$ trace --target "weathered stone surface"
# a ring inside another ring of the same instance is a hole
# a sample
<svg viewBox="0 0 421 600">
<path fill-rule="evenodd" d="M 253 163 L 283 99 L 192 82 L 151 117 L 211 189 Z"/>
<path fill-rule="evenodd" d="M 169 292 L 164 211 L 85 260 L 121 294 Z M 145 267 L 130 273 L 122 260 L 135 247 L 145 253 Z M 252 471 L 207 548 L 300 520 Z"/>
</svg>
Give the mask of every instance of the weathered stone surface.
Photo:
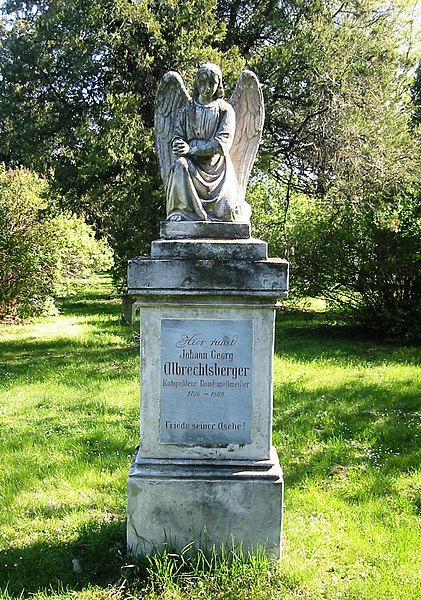
<svg viewBox="0 0 421 600">
<path fill-rule="evenodd" d="M 203 239 L 228 240 L 249 239 L 251 230 L 249 223 L 220 222 L 204 221 L 182 221 L 178 222 L 162 221 L 160 228 L 160 237 L 167 240 L 186 239 Z"/>
<path fill-rule="evenodd" d="M 269 461 L 260 463 L 180 461 L 141 461 L 133 463 L 128 482 L 129 497 L 128 514 L 128 549 L 133 555 L 146 554 L 168 547 L 178 551 L 194 541 L 194 549 L 211 550 L 214 546 L 218 552 L 223 546 L 227 549 L 241 549 L 245 553 L 264 547 L 268 555 L 274 558 L 280 558 L 282 505 L 283 499 L 283 478 L 277 455 L 274 450 Z"/>
<path fill-rule="evenodd" d="M 251 238 L 247 240 L 157 240 L 151 243 L 151 254 L 152 258 L 162 258 L 209 260 L 245 260 L 254 261 L 267 259 L 267 243 L 262 241 Z"/>
<path fill-rule="evenodd" d="M 127 294 L 122 296 L 122 307 L 121 312 L 122 320 L 132 326 L 135 321 L 136 312 L 135 299 L 134 297 Z"/>
<path fill-rule="evenodd" d="M 239 76 L 235 90 L 229 102 L 224 99 L 222 72 L 216 64 L 208 62 L 198 67 L 192 99 L 187 91 L 182 78 L 177 72 L 171 71 L 165 74 L 158 88 L 155 100 L 155 127 L 158 161 L 166 192 L 166 212 L 168 220 L 175 222 L 181 221 L 212 220 L 223 222 L 250 223 L 251 206 L 245 200 L 246 185 L 259 147 L 264 119 L 264 105 L 261 87 L 255 74 L 249 70 L 244 70 Z"/>
<path fill-rule="evenodd" d="M 142 258 L 130 259 L 128 267 L 128 293 L 135 295 L 166 295 L 170 292 L 174 294 L 204 293 L 217 295 L 226 294 L 249 296 L 257 295 L 274 298 L 286 296 L 288 285 L 288 263 L 281 259 L 272 258 L 264 261 L 228 260 L 224 261 L 184 259 L 185 260 Z"/>
<path fill-rule="evenodd" d="M 161 319 L 161 377 L 160 400 L 160 443 L 188 446 L 223 447 L 235 444 L 241 446 L 251 443 L 253 383 L 253 321 L 249 319 L 208 319 Z"/>
<path fill-rule="evenodd" d="M 272 445 L 272 386 L 275 306 L 277 299 L 286 295 L 288 287 L 288 263 L 280 259 L 267 259 L 265 242 L 233 236 L 231 231 L 242 227 L 232 223 L 202 223 L 205 227 L 217 225 L 206 235 L 201 223 L 165 222 L 164 230 L 171 231 L 170 239 L 154 241 L 152 248 L 153 256 L 128 261 L 128 290 L 141 314 L 141 406 L 140 443 L 128 479 L 128 506 L 127 539 L 129 551 L 136 556 L 169 547 L 179 550 L 193 542 L 196 549 L 240 548 L 247 553 L 264 546 L 267 554 L 275 558 L 280 557 L 283 495 L 283 478 L 276 452 Z M 203 240 L 196 242 L 195 235 L 183 237 L 186 227 Z M 224 228 L 231 230 L 229 239 L 224 238 Z M 179 237 L 174 241 L 174 228 L 178 229 Z"/>
<path fill-rule="evenodd" d="M 138 299 L 141 315 L 141 413 L 139 457 L 165 459 L 268 460 L 271 449 L 272 380 L 274 313 L 273 305 L 257 306 L 212 299 L 204 299 L 191 304 L 176 297 L 159 303 Z M 239 336 L 236 345 L 213 345 L 211 341 L 225 337 L 225 331 L 228 337 Z M 228 429 L 223 437 L 218 422 L 240 424 L 239 430 Z M 212 348 L 233 353 L 229 362 L 210 352 Z M 210 372 L 216 362 L 220 367 L 230 365 L 231 371 Z M 172 323 L 175 329 L 174 335 L 167 335 L 167 326 Z M 192 349 L 191 358 L 183 358 L 183 349 Z M 179 432 L 171 436 L 167 430 L 178 426 Z M 183 438 L 182 429 L 190 426 L 189 435 Z M 180 368 L 166 368 L 167 363 L 178 364 Z M 178 339 L 185 341 L 182 347 L 173 342 Z M 204 427 L 215 424 L 213 431 L 206 431 Z M 195 366 L 197 370 L 197 384 L 194 385 Z M 203 348 L 205 352 L 195 354 L 197 348 Z M 198 424 L 196 433 L 192 432 L 194 423 Z M 195 340 L 201 344 L 192 345 Z M 178 414 L 175 408 L 178 401 Z"/>
</svg>

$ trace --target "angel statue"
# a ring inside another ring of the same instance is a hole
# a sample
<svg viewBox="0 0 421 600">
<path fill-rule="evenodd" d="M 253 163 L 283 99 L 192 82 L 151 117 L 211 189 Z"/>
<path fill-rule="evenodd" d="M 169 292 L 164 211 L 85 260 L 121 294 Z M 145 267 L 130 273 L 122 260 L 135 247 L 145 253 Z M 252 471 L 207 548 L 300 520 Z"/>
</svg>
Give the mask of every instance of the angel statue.
<svg viewBox="0 0 421 600">
<path fill-rule="evenodd" d="M 208 62 L 200 66 L 197 72 L 192 99 L 188 93 L 181 76 L 172 70 L 164 75 L 157 92 L 155 106 L 156 145 L 160 169 L 166 192 L 166 205 L 167 221 L 219 221 L 249 223 L 251 209 L 245 198 L 245 192 L 250 172 L 255 160 L 263 128 L 264 114 L 263 96 L 256 75 L 247 69 L 239 75 L 235 90 L 229 102 L 225 101 L 221 70 L 217 65 Z"/>
</svg>

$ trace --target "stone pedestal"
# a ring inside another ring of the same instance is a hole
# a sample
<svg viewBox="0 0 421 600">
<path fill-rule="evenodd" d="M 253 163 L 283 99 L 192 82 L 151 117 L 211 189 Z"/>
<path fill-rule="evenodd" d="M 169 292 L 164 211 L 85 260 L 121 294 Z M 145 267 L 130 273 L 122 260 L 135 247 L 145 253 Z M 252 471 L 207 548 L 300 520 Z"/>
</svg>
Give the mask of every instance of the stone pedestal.
<svg viewBox="0 0 421 600">
<path fill-rule="evenodd" d="M 263 546 L 270 556 L 280 557 L 283 485 L 282 473 L 276 453 L 271 445 L 274 314 L 277 298 L 287 295 L 288 265 L 284 260 L 267 258 L 267 243 L 250 238 L 249 226 L 229 223 L 165 223 L 161 226 L 161 239 L 152 243 L 151 257 L 129 260 L 128 291 L 140 308 L 141 330 L 141 419 L 140 442 L 128 478 L 128 550 L 135 555 L 161 550 L 165 545 L 179 551 L 188 544 L 204 549 L 242 547 L 244 553 Z"/>
</svg>

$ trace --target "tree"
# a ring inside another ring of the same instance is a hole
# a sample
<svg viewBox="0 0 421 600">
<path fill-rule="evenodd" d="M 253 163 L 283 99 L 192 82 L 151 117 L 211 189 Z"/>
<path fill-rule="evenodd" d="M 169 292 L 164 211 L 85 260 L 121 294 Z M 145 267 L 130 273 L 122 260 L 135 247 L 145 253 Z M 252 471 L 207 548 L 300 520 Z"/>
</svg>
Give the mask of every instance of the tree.
<svg viewBox="0 0 421 600">
<path fill-rule="evenodd" d="M 418 126 L 421 124 L 421 62 L 417 68 L 415 74 L 413 83 L 411 89 L 411 96 L 413 107 L 413 125 Z"/>
<path fill-rule="evenodd" d="M 127 258 L 143 252 L 148 254 L 150 241 L 158 235 L 159 222 L 164 216 L 164 196 L 155 155 L 153 126 L 154 96 L 160 78 L 170 67 L 181 70 L 186 80 L 191 81 L 198 63 L 205 58 L 221 62 L 228 72 L 238 72 L 241 64 L 235 52 L 220 53 L 216 47 L 225 27 L 217 22 L 214 0 L 175 1 L 85 0 L 51 0 L 23 2 L 10 0 L 4 4 L 0 54 L 1 77 L 0 82 L 0 156 L 9 166 L 23 164 L 49 176 L 58 192 L 65 197 L 67 206 L 83 215 L 110 239 L 117 256 L 115 275 L 121 281 L 124 277 Z"/>
<path fill-rule="evenodd" d="M 404 14 L 398 10 L 398 4 L 371 0 L 350 0 L 343 2 L 332 0 L 292 0 L 277 2 L 268 0 L 261 2 L 218 2 L 219 14 L 231 24 L 224 42 L 237 45 L 251 67 L 258 73 L 264 88 L 267 112 L 261 167 L 296 189 L 321 196 L 341 177 L 349 182 L 350 170 L 360 169 L 358 176 L 371 171 L 371 165 L 367 164 L 369 156 L 364 156 L 364 167 L 355 164 L 355 157 L 361 155 L 365 121 L 370 123 L 388 103 L 392 103 L 391 114 L 402 93 L 402 87 L 407 85 L 407 71 L 413 64 L 413 56 L 403 51 L 412 41 L 405 38 L 407 31 Z"/>
<path fill-rule="evenodd" d="M 411 70 L 417 62 L 417 46 L 413 36 L 411 2 L 404 5 L 368 1 L 261 3 L 260 8 L 266 11 L 265 44 L 252 42 L 255 13 L 246 11 L 244 3 L 225 3 L 239 44 L 247 50 L 249 64 L 254 65 L 264 83 L 268 115 L 262 167 L 278 181 L 278 187 L 263 180 L 270 209 L 266 213 L 272 246 L 291 260 L 291 284 L 293 293 L 322 295 L 367 327 L 395 336 L 412 338 L 420 336 L 421 311 L 419 302 L 420 214 L 420 149 L 418 133 L 410 128 L 411 110 L 408 94 Z M 414 102 L 418 97 L 417 78 L 413 90 Z M 277 212 L 273 205 L 274 194 L 279 204 Z"/>
<path fill-rule="evenodd" d="M 267 197 L 277 191 L 278 211 L 271 200 L 270 219 L 276 214 L 282 253 L 288 253 L 301 292 L 312 289 L 312 282 L 318 271 L 318 261 L 301 234 L 296 217 L 305 218 L 296 201 L 303 193 L 309 206 L 324 211 L 332 224 L 331 234 L 341 241 L 347 230 L 353 241 L 341 255 L 341 261 L 319 288 L 319 293 L 331 294 L 334 279 L 340 280 L 347 266 L 364 263 L 363 242 L 381 244 L 372 224 L 390 222 L 395 207 L 411 205 L 414 210 L 399 212 L 399 219 L 417 219 L 419 179 L 419 133 L 408 125 L 415 108 L 409 105 L 409 72 L 417 64 L 416 44 L 411 36 L 411 1 L 353 0 L 228 0 L 156 0 L 48 0 L 24 2 L 9 0 L 4 4 L 0 52 L 0 155 L 9 165 L 24 164 L 49 175 L 68 207 L 87 217 L 102 232 L 107 234 L 118 256 L 116 275 L 122 282 L 127 257 L 148 252 L 151 239 L 157 237 L 159 221 L 164 217 L 164 196 L 157 168 L 153 138 L 153 98 L 162 73 L 173 67 L 190 83 L 198 61 L 205 59 L 220 62 L 226 74 L 228 91 L 244 63 L 257 72 L 264 87 L 267 116 L 259 163 L 260 172 L 271 174 L 277 184 L 268 188 Z M 414 106 L 417 111 L 418 85 L 413 86 Z M 357 280 L 352 279 L 354 293 L 358 294 Z M 323 230 L 324 218 L 315 220 Z"/>
</svg>

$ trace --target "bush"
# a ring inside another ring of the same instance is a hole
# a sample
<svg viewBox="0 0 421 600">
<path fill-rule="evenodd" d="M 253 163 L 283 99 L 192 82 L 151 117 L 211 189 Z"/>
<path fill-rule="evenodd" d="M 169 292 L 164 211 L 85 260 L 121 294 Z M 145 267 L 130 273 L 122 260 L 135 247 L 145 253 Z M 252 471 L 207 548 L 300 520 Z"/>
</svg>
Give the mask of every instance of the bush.
<svg viewBox="0 0 421 600">
<path fill-rule="evenodd" d="M 270 256 L 276 256 L 284 258 L 286 252 L 285 229 L 285 221 L 288 208 L 287 194 L 285 186 L 280 185 L 272 178 L 264 174 L 261 174 L 251 180 L 247 190 L 247 200 L 250 204 L 252 208 L 252 215 L 251 219 L 252 229 L 252 235 L 256 238 L 264 240 L 268 243 L 268 251 Z"/>
<path fill-rule="evenodd" d="M 113 254 L 107 242 L 103 239 L 99 240 L 95 238 L 95 232 L 92 226 L 88 225 L 81 217 L 65 213 L 60 213 L 51 220 L 51 226 L 54 232 L 55 248 L 57 255 L 57 277 L 55 285 L 55 293 L 62 293 L 67 292 L 75 280 L 88 278 L 93 272 L 108 271 L 113 266 Z"/>
<path fill-rule="evenodd" d="M 286 238 L 291 269 L 292 289 L 299 295 L 323 296 L 344 316 L 385 338 L 413 341 L 421 339 L 421 208 L 418 199 L 411 194 L 403 195 L 377 207 L 352 205 L 340 206 L 314 199 L 295 201 L 286 230 Z"/>
<path fill-rule="evenodd" d="M 104 270 L 110 268 L 112 261 L 111 252 L 105 242 L 95 240 L 94 231 L 80 218 L 59 212 L 49 193 L 49 187 L 45 180 L 25 169 L 7 170 L 0 164 L 0 318 L 15 318 L 45 313 L 54 307 L 53 298 L 75 278 L 86 276 L 94 270 Z"/>
<path fill-rule="evenodd" d="M 278 185 L 268 176 L 252 181 L 247 197 L 253 208 L 253 234 L 267 241 L 271 255 L 286 258 L 290 261 L 290 298 L 302 299 L 309 296 L 324 298 L 341 317 L 374 333 L 386 338 L 412 341 L 421 340 L 421 204 L 417 187 L 409 185 L 385 190 L 377 202 L 340 201 L 334 190 L 321 199 L 294 192 L 288 195 L 285 186 Z"/>
</svg>

